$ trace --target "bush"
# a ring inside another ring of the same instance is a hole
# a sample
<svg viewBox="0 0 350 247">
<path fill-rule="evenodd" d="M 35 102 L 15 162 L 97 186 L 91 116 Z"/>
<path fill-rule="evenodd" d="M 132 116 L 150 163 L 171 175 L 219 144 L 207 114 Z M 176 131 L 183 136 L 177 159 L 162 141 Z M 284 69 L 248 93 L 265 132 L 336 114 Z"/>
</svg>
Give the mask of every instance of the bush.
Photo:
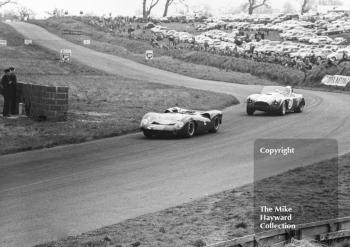
<svg viewBox="0 0 350 247">
<path fill-rule="evenodd" d="M 192 246 L 198 247 L 202 247 L 206 246 L 206 244 L 203 240 L 199 239 L 191 243 Z"/>
</svg>

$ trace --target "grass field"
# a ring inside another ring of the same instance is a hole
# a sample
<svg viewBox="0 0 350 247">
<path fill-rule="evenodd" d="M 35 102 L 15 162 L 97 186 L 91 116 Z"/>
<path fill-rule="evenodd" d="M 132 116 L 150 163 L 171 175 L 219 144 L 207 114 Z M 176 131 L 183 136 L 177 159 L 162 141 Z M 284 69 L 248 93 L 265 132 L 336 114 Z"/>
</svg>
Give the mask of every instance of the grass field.
<svg viewBox="0 0 350 247">
<path fill-rule="evenodd" d="M 177 104 L 182 107 L 200 109 L 223 108 L 239 102 L 232 96 L 185 88 L 161 85 L 114 76 L 108 75 L 100 71 L 78 64 L 60 64 L 58 56 L 35 46 L 24 46 L 22 37 L 6 24 L 0 23 L 0 37 L 8 40 L 8 47 L 0 48 L 0 58 L 1 70 L 11 65 L 16 68 L 19 81 L 45 85 L 69 86 L 69 105 L 68 120 L 64 122 L 36 122 L 28 118 L 12 119 L 0 118 L 0 154 L 5 154 L 20 151 L 54 146 L 62 144 L 75 143 L 106 137 L 114 136 L 137 131 L 143 114 L 149 111 L 161 111 Z M 3 107 L 3 97 L 0 97 L 0 107 Z"/>
<path fill-rule="evenodd" d="M 158 212 L 145 215 L 80 235 L 58 241 L 40 245 L 40 247 L 68 247 L 79 246 L 83 247 L 94 246 L 108 246 L 105 239 L 109 239 L 111 246 L 176 247 L 203 246 L 223 241 L 253 233 L 253 184 L 245 186 L 216 194 L 185 204 L 163 210 Z M 262 191 L 274 188 L 280 184 L 289 184 L 289 196 L 308 207 L 303 217 L 307 219 L 319 220 L 327 218 L 329 212 L 320 209 L 326 209 L 328 204 L 333 206 L 334 202 L 325 200 L 324 195 L 329 195 L 327 176 L 334 176 L 334 160 L 330 160 L 304 167 L 298 168 L 276 176 L 258 181 L 256 187 Z M 350 216 L 350 154 L 339 157 L 339 175 L 338 180 L 339 184 L 338 199 L 338 217 Z M 284 195 L 277 190 L 271 194 L 266 194 L 266 202 L 280 206 L 284 201 Z M 299 185 L 301 181 L 305 190 L 300 194 Z M 325 204 L 311 203 L 319 201 Z"/>
<path fill-rule="evenodd" d="M 307 88 L 315 88 L 323 90 L 344 92 L 350 91 L 350 86 L 344 89 L 325 86 L 320 84 L 322 77 L 327 74 L 334 75 L 334 74 L 349 75 L 350 63 L 343 63 L 342 65 L 329 67 L 325 66 L 316 67 L 312 70 L 305 73 L 297 69 L 286 67 L 276 64 L 252 61 L 247 59 L 224 56 L 217 55 L 205 52 L 195 52 L 186 48 L 186 45 L 179 45 L 180 49 L 172 49 L 168 50 L 159 48 L 152 47 L 149 41 L 151 36 L 150 31 L 136 30 L 135 35 L 140 39 L 129 39 L 127 33 L 120 32 L 108 33 L 103 30 L 93 27 L 76 18 L 67 17 L 65 18 L 52 18 L 45 20 L 33 20 L 33 22 L 62 37 L 78 44 L 82 44 L 83 39 L 91 39 L 92 41 L 90 48 L 103 52 L 113 54 L 155 67 L 197 78 L 247 84 L 259 84 L 263 85 L 278 84 L 284 84 Z M 165 26 L 181 31 L 188 31 L 192 33 L 197 33 L 192 24 L 164 23 Z M 81 30 L 88 34 L 87 36 L 65 35 L 60 34 L 65 29 Z M 145 51 L 150 49 L 154 51 L 155 57 L 152 63 L 147 63 L 144 58 Z M 268 38 L 274 40 L 279 38 L 277 32 L 270 32 Z M 163 41 L 162 44 L 167 45 L 167 41 Z"/>
</svg>

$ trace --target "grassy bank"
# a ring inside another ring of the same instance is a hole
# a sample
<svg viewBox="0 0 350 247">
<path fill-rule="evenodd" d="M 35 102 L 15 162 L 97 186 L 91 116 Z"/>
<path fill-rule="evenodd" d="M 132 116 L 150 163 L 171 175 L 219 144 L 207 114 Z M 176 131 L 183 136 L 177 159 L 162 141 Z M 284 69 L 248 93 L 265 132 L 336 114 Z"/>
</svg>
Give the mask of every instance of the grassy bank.
<svg viewBox="0 0 350 247">
<path fill-rule="evenodd" d="M 68 18 L 51 18 L 47 20 L 36 20 L 32 23 L 39 25 L 56 34 L 78 44 L 82 44 L 84 39 L 91 39 L 92 43 L 91 48 L 99 51 L 117 55 L 123 57 L 142 63 L 162 69 L 201 79 L 205 79 L 248 84 L 271 84 L 271 81 L 280 84 L 304 87 L 343 91 L 350 91 L 350 87 L 343 89 L 338 89 L 320 85 L 321 80 L 326 74 L 331 75 L 337 74 L 346 75 L 350 75 L 350 63 L 344 63 L 338 66 L 329 67 L 324 65 L 316 67 L 312 70 L 305 73 L 297 69 L 281 66 L 283 65 L 262 62 L 258 62 L 246 59 L 229 56 L 224 56 L 203 52 L 196 52 L 180 45 L 181 49 L 165 49 L 152 47 L 150 43 L 150 31 L 136 30 L 135 35 L 139 39 L 129 39 L 125 33 L 116 32 L 114 33 L 108 33 L 103 30 L 93 27 L 76 18 L 66 17 Z M 80 30 L 88 34 L 84 36 L 62 35 L 64 29 Z M 144 56 L 145 51 L 150 49 L 154 50 L 155 58 L 151 63 L 145 61 Z M 185 24 L 176 24 L 177 30 L 192 30 L 193 28 Z M 172 26 L 172 24 L 166 24 L 166 26 Z M 185 26 L 180 29 L 179 25 Z"/>
<path fill-rule="evenodd" d="M 200 79 L 230 82 L 245 84 L 251 84 L 270 85 L 275 83 L 267 79 L 261 78 L 237 71 L 231 70 L 226 70 L 226 68 L 217 67 L 201 62 L 186 61 L 181 57 L 188 53 L 186 50 L 166 50 L 152 47 L 149 42 L 144 40 L 128 39 L 126 34 L 114 33 L 107 33 L 101 30 L 96 29 L 80 21 L 70 18 L 51 18 L 47 20 L 32 20 L 33 23 L 43 27 L 49 31 L 70 41 L 82 45 L 84 39 L 91 39 L 92 43 L 88 47 L 98 51 L 116 55 L 122 57 L 144 64 L 165 70 Z M 71 35 L 62 35 L 63 29 L 80 30 L 88 34 L 83 36 Z M 154 59 L 150 62 L 145 61 L 145 50 L 153 50 L 155 55 Z M 149 40 L 150 36 L 149 31 L 144 34 L 140 30 L 136 32 L 143 38 Z M 212 55 L 206 54 L 210 57 Z"/>
<path fill-rule="evenodd" d="M 80 235 L 58 241 L 40 245 L 40 247 L 105 246 L 109 243 L 113 246 L 171 247 L 202 246 L 242 236 L 253 233 L 253 184 L 226 191 L 185 204 L 163 210 L 159 212 L 145 215 Z M 289 198 L 307 205 L 303 219 L 321 220 L 327 218 L 327 204 L 334 205 L 333 201 L 328 203 L 324 196 L 329 195 L 328 178 L 334 175 L 334 169 L 330 168 L 335 165 L 335 160 L 330 160 L 304 167 L 298 168 L 276 176 L 258 181 L 256 185 L 260 193 L 282 184 L 289 184 Z M 339 158 L 339 166 L 338 217 L 350 216 L 350 153 Z M 277 191 L 272 194 L 266 194 L 266 202 L 280 206 L 284 199 L 284 195 Z M 299 188 L 301 182 L 305 192 L 300 193 Z M 324 204 L 314 203 L 318 201 Z"/>
<path fill-rule="evenodd" d="M 0 23 L 0 36 L 8 41 L 8 47 L 0 48 L 0 63 L 2 69 L 13 65 L 16 69 L 19 81 L 45 85 L 69 86 L 69 105 L 68 120 L 64 122 L 36 122 L 28 118 L 10 119 L 0 117 L 0 154 L 5 154 L 20 151 L 54 146 L 64 144 L 82 142 L 95 139 L 119 135 L 137 131 L 142 116 L 149 111 L 161 111 L 177 104 L 182 107 L 200 109 L 223 108 L 239 102 L 232 96 L 204 91 L 156 84 L 143 81 L 138 81 L 120 77 L 108 75 L 100 71 L 76 63 L 68 64 L 60 63 L 58 56 L 34 45 L 28 46 L 23 46 L 23 37 L 6 24 Z M 0 97 L 0 109 L 3 105 L 3 97 Z"/>
</svg>

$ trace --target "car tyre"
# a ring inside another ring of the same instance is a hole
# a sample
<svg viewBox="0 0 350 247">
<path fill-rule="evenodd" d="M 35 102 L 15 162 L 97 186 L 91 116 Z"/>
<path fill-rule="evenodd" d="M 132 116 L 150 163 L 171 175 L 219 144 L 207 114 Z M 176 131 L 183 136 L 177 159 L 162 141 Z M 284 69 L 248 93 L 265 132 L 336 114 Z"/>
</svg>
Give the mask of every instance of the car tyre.
<svg viewBox="0 0 350 247">
<path fill-rule="evenodd" d="M 185 125 L 184 130 L 184 137 L 189 138 L 193 137 L 195 135 L 196 127 L 195 123 L 194 121 L 190 121 Z"/>
<path fill-rule="evenodd" d="M 284 116 L 286 113 L 286 102 L 283 102 L 279 110 L 279 115 Z"/>
<path fill-rule="evenodd" d="M 249 106 L 247 106 L 246 113 L 247 111 L 247 115 L 252 116 L 253 115 L 255 111 L 253 107 Z"/>
<path fill-rule="evenodd" d="M 299 104 L 297 108 L 295 110 L 296 113 L 300 113 L 304 111 L 303 110 L 305 106 L 305 102 L 303 99 Z"/>
<path fill-rule="evenodd" d="M 152 138 L 154 136 L 152 132 L 152 131 L 147 130 L 143 130 L 143 132 L 144 136 L 148 138 Z"/>
<path fill-rule="evenodd" d="M 219 129 L 220 124 L 220 120 L 219 117 L 214 117 L 213 121 L 212 119 L 213 125 L 213 127 L 208 131 L 211 133 L 216 133 Z"/>
</svg>

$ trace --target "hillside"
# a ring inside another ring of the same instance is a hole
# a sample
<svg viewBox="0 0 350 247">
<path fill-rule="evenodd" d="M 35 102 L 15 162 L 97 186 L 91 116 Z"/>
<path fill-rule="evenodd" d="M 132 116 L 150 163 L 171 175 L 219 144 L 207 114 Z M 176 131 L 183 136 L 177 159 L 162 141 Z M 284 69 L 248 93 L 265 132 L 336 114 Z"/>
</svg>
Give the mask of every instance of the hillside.
<svg viewBox="0 0 350 247">
<path fill-rule="evenodd" d="M 10 119 L 0 118 L 0 129 L 1 143 L 7 145 L 0 145 L 0 154 L 4 154 L 19 151 L 54 146 L 64 144 L 81 142 L 106 137 L 114 136 L 137 131 L 142 117 L 147 111 L 161 111 L 177 104 L 181 107 L 202 109 L 215 108 L 221 108 L 239 103 L 233 96 L 177 87 L 162 85 L 109 75 L 95 69 L 73 62 L 69 64 L 60 62 L 59 55 L 45 50 L 35 45 L 24 46 L 23 42 L 24 38 L 13 29 L 4 23 L 0 23 L 0 38 L 8 40 L 8 47 L 0 47 L 0 58 L 1 70 L 10 66 L 15 66 L 19 81 L 44 85 L 69 86 L 69 105 L 68 120 L 64 122 L 36 122 L 28 118 Z M 3 98 L 0 96 L 0 108 L 3 104 Z"/>
</svg>

